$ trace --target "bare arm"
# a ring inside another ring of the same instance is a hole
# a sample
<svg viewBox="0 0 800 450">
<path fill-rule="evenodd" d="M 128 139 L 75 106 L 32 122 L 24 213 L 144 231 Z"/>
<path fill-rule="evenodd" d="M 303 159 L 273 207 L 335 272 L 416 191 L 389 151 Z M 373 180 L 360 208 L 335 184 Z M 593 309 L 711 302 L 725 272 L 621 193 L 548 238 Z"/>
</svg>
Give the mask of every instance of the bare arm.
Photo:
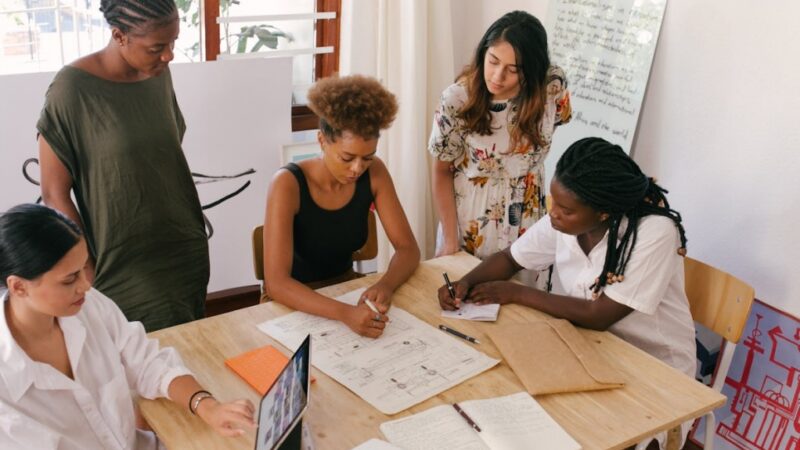
<svg viewBox="0 0 800 450">
<path fill-rule="evenodd" d="M 41 174 L 41 196 L 44 204 L 61 212 L 75 222 L 85 233 L 86 231 L 77 208 L 71 198 L 71 192 L 73 185 L 72 176 L 42 135 L 38 135 L 39 151 L 39 162 Z M 90 281 L 94 281 L 95 267 L 94 259 L 91 254 L 87 266 L 87 275 Z"/>
<path fill-rule="evenodd" d="M 244 434 L 246 428 L 255 428 L 254 416 L 255 410 L 254 405 L 248 400 L 239 400 L 227 403 L 221 403 L 211 396 L 198 402 L 195 412 L 199 417 L 223 436 L 238 436 Z M 204 389 L 192 375 L 183 375 L 173 379 L 168 387 L 168 394 L 170 399 L 179 406 L 191 412 L 189 402 L 192 395 Z"/>
<path fill-rule="evenodd" d="M 444 240 L 443 244 L 436 254 L 436 256 L 446 255 L 456 253 L 459 249 L 458 223 L 454 187 L 454 177 L 451 167 L 453 162 L 443 161 L 437 159 L 434 161 L 433 176 L 433 195 L 435 207 L 441 223 Z"/>
<path fill-rule="evenodd" d="M 605 330 L 629 314 L 633 309 L 615 301 L 603 293 L 598 299 L 593 301 L 561 295 L 551 294 L 528 286 L 508 281 L 504 281 L 523 268 L 513 259 L 509 248 L 492 255 L 454 284 L 457 299 L 481 304 L 496 303 L 504 304 L 515 303 L 542 311 L 554 317 L 568 320 L 574 324 L 586 328 L 598 330 Z M 439 289 L 440 306 L 444 309 L 453 309 L 459 305 L 449 297 L 446 286 Z"/>
<path fill-rule="evenodd" d="M 83 230 L 83 224 L 77 209 L 71 198 L 71 192 L 73 184 L 73 180 L 70 173 L 43 137 L 40 134 L 38 138 L 39 150 L 39 161 L 41 172 L 41 193 L 44 204 L 60 211 L 79 225 Z"/>
<path fill-rule="evenodd" d="M 419 264 L 420 254 L 419 248 L 396 192 L 390 174 L 381 160 L 376 158 L 370 169 L 371 182 L 377 211 L 382 225 L 395 251 L 385 273 L 378 282 L 364 293 L 364 297 L 388 307 L 390 303 L 392 293 L 411 276 Z"/>
<path fill-rule="evenodd" d="M 266 209 L 263 240 L 264 281 L 267 292 L 272 299 L 293 309 L 343 322 L 357 333 L 375 338 L 381 334 L 385 325 L 386 317 L 381 314 L 381 320 L 374 320 L 375 314 L 364 305 L 352 306 L 342 303 L 318 293 L 291 277 L 293 254 L 293 219 L 299 208 L 299 187 L 293 175 L 286 170 L 281 170 L 274 177 L 270 185 Z"/>
</svg>

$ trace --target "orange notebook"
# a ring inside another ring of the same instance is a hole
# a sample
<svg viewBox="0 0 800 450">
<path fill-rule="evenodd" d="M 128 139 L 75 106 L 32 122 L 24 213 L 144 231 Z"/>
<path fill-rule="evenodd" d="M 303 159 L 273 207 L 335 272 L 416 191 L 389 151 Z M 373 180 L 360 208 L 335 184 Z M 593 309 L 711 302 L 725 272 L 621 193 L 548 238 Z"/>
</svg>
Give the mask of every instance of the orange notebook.
<svg viewBox="0 0 800 450">
<path fill-rule="evenodd" d="M 289 358 L 272 346 L 268 345 L 263 347 L 252 350 L 237 356 L 226 360 L 225 364 L 235 372 L 263 396 L 281 372 L 288 362 Z"/>
</svg>

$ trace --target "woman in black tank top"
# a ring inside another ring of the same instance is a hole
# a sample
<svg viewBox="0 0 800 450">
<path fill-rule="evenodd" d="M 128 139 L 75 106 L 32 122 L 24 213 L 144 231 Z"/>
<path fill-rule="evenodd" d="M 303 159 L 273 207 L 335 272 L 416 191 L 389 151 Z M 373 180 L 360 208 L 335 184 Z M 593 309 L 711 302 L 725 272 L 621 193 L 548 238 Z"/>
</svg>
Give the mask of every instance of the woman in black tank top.
<svg viewBox="0 0 800 450">
<path fill-rule="evenodd" d="M 294 309 L 341 321 L 361 335 L 376 337 L 383 333 L 393 292 L 408 279 L 418 265 L 420 253 L 386 167 L 375 155 L 380 131 L 391 124 L 397 112 L 396 98 L 374 79 L 361 76 L 349 76 L 341 78 L 327 78 L 316 83 L 308 93 L 309 107 L 321 118 L 318 138 L 322 151 L 321 157 L 287 165 L 276 173 L 269 188 L 264 233 L 264 277 L 266 292 L 271 298 Z M 369 209 L 373 204 L 395 252 L 385 274 L 373 285 L 367 288 L 357 306 L 350 306 L 317 293 L 306 285 L 343 277 L 352 272 L 352 253 L 362 247 L 367 238 Z M 376 314 L 364 303 L 368 298 L 380 311 Z"/>
</svg>

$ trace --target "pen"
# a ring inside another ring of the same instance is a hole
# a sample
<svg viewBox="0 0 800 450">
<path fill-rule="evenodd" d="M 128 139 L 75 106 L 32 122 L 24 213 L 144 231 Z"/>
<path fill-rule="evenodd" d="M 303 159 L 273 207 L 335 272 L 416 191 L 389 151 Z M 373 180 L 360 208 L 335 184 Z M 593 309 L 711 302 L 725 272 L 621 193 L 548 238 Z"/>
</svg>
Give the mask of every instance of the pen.
<svg viewBox="0 0 800 450">
<path fill-rule="evenodd" d="M 477 432 L 481 432 L 480 428 L 463 410 L 457 403 L 454 403 L 453 406 L 460 416 L 464 418 L 469 425 Z"/>
<path fill-rule="evenodd" d="M 439 329 L 446 332 L 463 339 L 476 344 L 481 344 L 478 340 L 473 337 L 467 335 L 448 327 L 440 324 Z"/>
<path fill-rule="evenodd" d="M 365 303 L 374 313 L 379 314 L 381 314 L 380 313 L 370 299 L 366 298 L 364 300 Z"/>
<path fill-rule="evenodd" d="M 451 297 L 451 298 L 455 299 L 455 291 L 453 286 L 446 272 L 444 272 L 443 275 L 448 291 Z"/>
<path fill-rule="evenodd" d="M 381 314 L 374 304 L 369 298 L 364 298 L 364 302 L 375 314 L 376 312 L 376 321 L 380 319 Z"/>
</svg>

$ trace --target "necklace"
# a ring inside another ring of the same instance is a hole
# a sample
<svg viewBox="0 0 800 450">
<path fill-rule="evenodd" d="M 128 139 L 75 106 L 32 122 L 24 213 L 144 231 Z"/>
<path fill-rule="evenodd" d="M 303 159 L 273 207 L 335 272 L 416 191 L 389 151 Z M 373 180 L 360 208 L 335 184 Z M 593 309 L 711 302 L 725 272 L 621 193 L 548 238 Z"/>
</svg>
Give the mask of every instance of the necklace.
<svg viewBox="0 0 800 450">
<path fill-rule="evenodd" d="M 508 102 L 502 102 L 500 103 L 494 103 L 489 106 L 490 111 L 495 112 L 500 112 L 506 109 L 508 105 Z"/>
</svg>

